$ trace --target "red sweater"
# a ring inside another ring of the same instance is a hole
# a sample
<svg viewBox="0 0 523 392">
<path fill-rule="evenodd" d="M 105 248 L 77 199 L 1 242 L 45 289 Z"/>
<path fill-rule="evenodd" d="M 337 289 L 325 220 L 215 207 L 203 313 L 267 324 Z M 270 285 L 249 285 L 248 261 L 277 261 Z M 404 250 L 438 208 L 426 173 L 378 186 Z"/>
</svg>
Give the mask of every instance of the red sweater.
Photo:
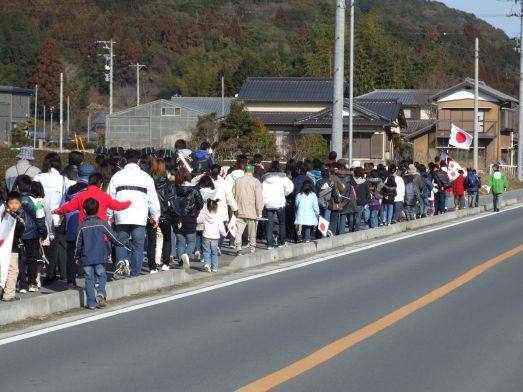
<svg viewBox="0 0 523 392">
<path fill-rule="evenodd" d="M 453 182 L 453 194 L 459 196 L 461 196 L 465 194 L 465 179 L 463 175 L 459 175 Z"/>
<path fill-rule="evenodd" d="M 59 208 L 53 211 L 53 214 L 58 214 L 60 215 L 75 211 L 79 211 L 79 223 L 83 222 L 85 218 L 85 213 L 82 207 L 85 200 L 92 198 L 99 202 L 99 208 L 97 216 L 102 220 L 107 221 L 106 209 L 111 209 L 117 211 L 123 210 L 129 207 L 132 203 L 131 201 L 121 202 L 114 199 L 112 197 L 95 186 L 88 186 L 87 190 L 78 194 L 77 196 L 67 203 L 66 203 Z"/>
</svg>

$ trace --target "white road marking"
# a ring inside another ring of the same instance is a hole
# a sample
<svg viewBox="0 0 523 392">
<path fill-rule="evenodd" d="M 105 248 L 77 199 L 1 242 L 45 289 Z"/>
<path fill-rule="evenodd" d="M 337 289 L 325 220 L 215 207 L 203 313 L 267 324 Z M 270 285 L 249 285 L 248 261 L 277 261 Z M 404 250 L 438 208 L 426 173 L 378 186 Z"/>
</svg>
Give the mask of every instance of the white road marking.
<svg viewBox="0 0 523 392">
<path fill-rule="evenodd" d="M 190 291 L 161 298 L 145 303 L 133 305 L 128 307 L 102 313 L 57 325 L 5 338 L 0 340 L 0 346 L 35 337 L 61 330 L 131 312 L 169 302 L 235 285 L 245 282 L 301 268 L 320 263 L 343 256 L 356 253 L 379 246 L 392 243 L 427 234 L 444 229 L 460 225 L 489 217 L 494 214 L 489 213 L 484 213 L 472 218 L 466 219 L 445 225 L 432 228 L 390 239 L 377 242 L 346 251 L 303 262 L 250 276 L 197 289 Z M 523 205 L 519 205 L 507 208 L 495 214 L 498 214 L 506 212 L 523 207 Z"/>
</svg>

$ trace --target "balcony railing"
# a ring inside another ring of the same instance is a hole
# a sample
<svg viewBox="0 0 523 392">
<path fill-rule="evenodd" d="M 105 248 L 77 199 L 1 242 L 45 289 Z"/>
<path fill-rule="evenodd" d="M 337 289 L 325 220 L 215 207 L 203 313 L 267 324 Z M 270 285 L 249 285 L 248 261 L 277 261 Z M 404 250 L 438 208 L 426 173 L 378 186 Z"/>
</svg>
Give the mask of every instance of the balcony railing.
<svg viewBox="0 0 523 392">
<path fill-rule="evenodd" d="M 442 120 L 438 120 L 438 125 L 437 130 L 440 132 L 450 132 L 451 128 L 451 123 L 471 134 L 473 133 L 474 121 L 460 121 Z M 489 134 L 493 136 L 497 134 L 497 121 L 479 121 L 479 127 L 478 132 L 485 134 Z"/>
</svg>

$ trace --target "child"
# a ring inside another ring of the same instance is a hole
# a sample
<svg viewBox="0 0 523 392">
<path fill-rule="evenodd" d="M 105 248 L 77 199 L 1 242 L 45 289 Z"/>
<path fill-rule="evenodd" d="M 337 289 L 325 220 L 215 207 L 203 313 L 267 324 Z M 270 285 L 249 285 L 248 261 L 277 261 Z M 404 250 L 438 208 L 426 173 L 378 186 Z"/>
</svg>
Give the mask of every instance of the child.
<svg viewBox="0 0 523 392">
<path fill-rule="evenodd" d="M 86 308 L 91 309 L 101 308 L 106 306 L 106 293 L 105 289 L 106 281 L 106 272 L 105 265 L 110 254 L 110 250 L 109 245 L 105 239 L 106 237 L 116 246 L 124 247 L 108 224 L 97 216 L 99 205 L 98 201 L 92 198 L 87 198 L 83 204 L 83 208 L 86 218 L 80 225 L 78 231 L 75 257 L 77 264 L 82 263 L 85 274 L 85 287 L 87 298 Z M 99 286 L 95 297 L 94 286 L 94 277 L 95 273 L 98 278 Z"/>
<path fill-rule="evenodd" d="M 301 226 L 301 229 L 304 242 L 309 243 L 311 238 L 311 232 L 318 224 L 318 216 L 320 215 L 320 211 L 317 197 L 313 190 L 313 186 L 310 180 L 306 180 L 303 185 L 301 192 L 297 195 L 295 203 L 296 211 L 295 225 Z"/>
<path fill-rule="evenodd" d="M 44 205 L 44 200 L 45 192 L 43 187 L 41 183 L 37 181 L 31 181 L 31 194 L 29 197 L 33 203 L 35 207 L 35 217 L 38 219 L 46 218 L 45 210 Z M 41 277 L 45 263 L 47 260 L 44 256 L 43 252 L 43 248 L 41 245 L 39 248 L 39 255 L 42 256 L 37 258 L 37 264 L 36 287 L 38 291 L 41 287 Z M 46 223 L 47 228 L 50 233 L 50 227 L 52 227 L 51 214 L 47 214 L 49 218 L 49 222 Z M 49 240 L 45 239 L 42 245 L 47 246 L 49 245 Z"/>
<path fill-rule="evenodd" d="M 224 237 L 227 235 L 224 224 L 218 215 L 218 200 L 208 199 L 207 202 L 207 210 L 209 211 L 198 217 L 197 223 L 203 224 L 203 239 L 202 243 L 204 263 L 203 270 L 205 272 L 218 272 L 219 260 L 218 245 L 220 237 Z"/>
<path fill-rule="evenodd" d="M 377 191 L 377 185 L 372 183 L 369 186 L 369 191 L 371 194 L 371 199 L 369 203 L 370 217 L 370 228 L 375 228 L 379 226 L 378 214 L 381 208 L 381 201 L 382 197 L 381 193 Z"/>
<path fill-rule="evenodd" d="M 25 257 L 19 258 L 19 285 L 20 293 L 26 293 L 27 291 L 34 292 L 38 290 L 36 279 L 37 277 L 37 261 L 39 257 L 40 243 L 48 237 L 48 231 L 44 217 L 37 217 L 36 207 L 32 199 L 32 195 L 31 191 L 32 181 L 28 175 L 19 175 L 16 180 L 16 188 L 20 195 L 23 209 L 26 217 L 25 222 L 25 229 L 21 236 L 21 239 L 24 245 Z"/>
<path fill-rule="evenodd" d="M 15 301 L 16 283 L 19 271 L 19 257 L 25 257 L 23 244 L 21 240 L 21 236 L 25 229 L 25 213 L 23 209 L 20 194 L 17 192 L 9 192 L 7 195 L 5 213 L 11 215 L 16 221 L 10 261 L 7 276 L 7 280 L 3 292 L 2 301 L 9 302 Z"/>
</svg>

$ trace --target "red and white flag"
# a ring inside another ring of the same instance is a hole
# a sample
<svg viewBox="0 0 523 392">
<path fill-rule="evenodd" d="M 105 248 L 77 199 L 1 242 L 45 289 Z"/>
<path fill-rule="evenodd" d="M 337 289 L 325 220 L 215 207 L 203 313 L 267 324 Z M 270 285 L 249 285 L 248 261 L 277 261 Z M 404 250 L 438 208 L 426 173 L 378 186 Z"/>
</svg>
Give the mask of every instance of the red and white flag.
<svg viewBox="0 0 523 392">
<path fill-rule="evenodd" d="M 320 216 L 319 217 L 318 229 L 322 234 L 323 236 L 327 236 L 327 235 L 329 228 L 329 221 Z"/>
<path fill-rule="evenodd" d="M 453 124 L 452 124 L 451 128 L 451 132 L 449 141 L 449 145 L 451 145 L 457 148 L 464 149 L 469 149 L 471 144 L 473 140 L 473 136 Z"/>
<path fill-rule="evenodd" d="M 447 169 L 448 167 L 447 172 L 449 177 L 451 181 L 454 181 L 459 175 L 458 171 L 462 169 L 466 177 L 466 173 L 459 164 L 458 162 L 452 160 L 448 162 Z"/>
<path fill-rule="evenodd" d="M 4 214 L 4 205 L 0 209 L 0 278 L 0 287 L 4 288 L 7 280 L 7 274 L 9 267 L 12 248 L 12 244 L 14 236 L 14 231 L 16 224 L 15 219 L 8 214 Z"/>
<path fill-rule="evenodd" d="M 227 227 L 228 231 L 233 237 L 236 237 L 236 217 L 234 214 L 231 218 Z"/>
</svg>

